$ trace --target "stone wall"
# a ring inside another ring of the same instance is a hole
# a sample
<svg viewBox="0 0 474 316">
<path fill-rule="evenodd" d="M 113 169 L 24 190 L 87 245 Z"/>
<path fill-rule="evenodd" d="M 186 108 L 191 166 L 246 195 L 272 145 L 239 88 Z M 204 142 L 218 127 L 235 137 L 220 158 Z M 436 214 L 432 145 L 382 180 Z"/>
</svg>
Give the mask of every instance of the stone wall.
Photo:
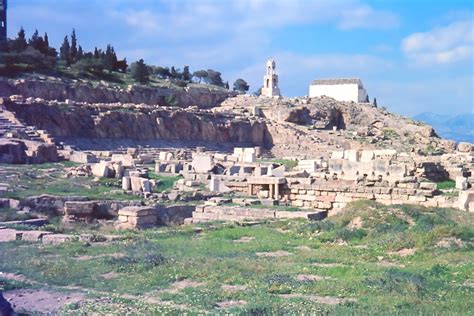
<svg viewBox="0 0 474 316">
<path fill-rule="evenodd" d="M 362 184 L 358 184 L 354 181 L 335 180 L 331 181 L 318 182 L 310 184 L 302 184 L 297 181 L 290 183 L 282 192 L 284 200 L 290 201 L 292 206 L 325 210 L 339 210 L 343 208 L 350 202 L 358 200 L 374 200 L 383 204 L 415 204 L 427 206 L 444 207 L 455 207 L 455 201 L 440 195 L 436 195 L 436 184 L 427 182 L 418 183 L 413 181 L 407 182 L 402 181 L 392 186 L 383 185 L 379 184 L 367 186 Z"/>
</svg>

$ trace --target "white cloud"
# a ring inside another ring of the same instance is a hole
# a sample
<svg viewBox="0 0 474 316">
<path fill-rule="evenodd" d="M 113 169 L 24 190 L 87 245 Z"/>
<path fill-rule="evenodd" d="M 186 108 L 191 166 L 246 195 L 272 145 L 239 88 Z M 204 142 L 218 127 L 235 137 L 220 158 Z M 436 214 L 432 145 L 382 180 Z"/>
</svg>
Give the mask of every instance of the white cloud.
<svg viewBox="0 0 474 316">
<path fill-rule="evenodd" d="M 375 9 L 356 0 L 335 0 L 330 2 L 321 0 L 251 0 L 225 1 L 203 0 L 197 1 L 187 0 L 177 1 L 161 0 L 159 10 L 131 10 L 121 11 L 117 7 L 112 15 L 144 33 L 153 32 L 160 36 L 180 39 L 198 36 L 206 37 L 241 32 L 267 31 L 276 28 L 292 25 L 327 23 L 332 23 L 341 29 L 372 28 L 385 28 L 398 26 L 398 17 L 392 13 Z"/>
<path fill-rule="evenodd" d="M 439 27 L 427 32 L 414 33 L 403 39 L 401 47 L 406 56 L 418 64 L 424 65 L 437 64 L 447 64 L 472 59 L 474 40 L 474 23 L 470 20 L 462 20 L 450 24 L 444 27 Z"/>
<path fill-rule="evenodd" d="M 392 28 L 398 26 L 399 22 L 398 17 L 394 14 L 390 12 L 386 11 L 378 11 L 366 5 L 361 5 L 356 7 L 348 9 L 343 11 L 341 15 L 341 19 L 338 26 L 342 29 L 371 28 Z"/>
</svg>

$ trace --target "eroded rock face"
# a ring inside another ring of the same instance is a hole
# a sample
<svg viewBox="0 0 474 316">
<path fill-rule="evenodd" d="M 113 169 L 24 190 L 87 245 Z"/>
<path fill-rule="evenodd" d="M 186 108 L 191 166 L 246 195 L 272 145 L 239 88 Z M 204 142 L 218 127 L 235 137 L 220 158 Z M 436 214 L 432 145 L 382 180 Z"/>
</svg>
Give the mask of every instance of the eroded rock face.
<svg viewBox="0 0 474 316">
<path fill-rule="evenodd" d="M 20 142 L 16 142 L 8 139 L 0 139 L 0 163 L 17 164 L 25 163 L 27 158 L 25 151 L 26 148 L 24 144 Z"/>
<path fill-rule="evenodd" d="M 2 139 L 0 141 L 0 163 L 18 164 L 29 163 L 37 163 L 54 162 L 58 161 L 58 156 L 56 146 L 35 141 L 20 139 Z"/>
<path fill-rule="evenodd" d="M 112 103 L 116 102 L 155 105 L 170 105 L 182 107 L 197 106 L 200 108 L 210 108 L 216 106 L 230 96 L 236 95 L 233 92 L 222 89 L 211 89 L 192 87 L 180 89 L 160 88 L 153 88 L 137 86 L 132 86 L 127 89 L 116 89 L 105 86 L 94 87 L 90 84 L 74 84 L 62 82 L 57 82 L 34 80 L 9 80 L 7 81 L 0 81 L 0 96 L 21 95 L 24 97 L 41 98 L 47 100 L 52 100 L 65 101 L 66 99 L 78 102 L 99 103 Z"/>
<path fill-rule="evenodd" d="M 71 107 L 66 112 L 61 107 L 37 104 L 17 104 L 13 103 L 6 105 L 8 109 L 15 112 L 18 117 L 29 124 L 48 131 L 52 136 L 69 137 L 100 138 L 123 139 L 152 140 L 204 141 L 224 143 L 249 143 L 264 146 L 271 144 L 271 138 L 267 130 L 265 122 L 256 120 L 231 118 L 220 114 L 205 113 L 180 110 L 170 110 L 151 108 L 145 108 L 129 111 L 122 109 L 106 110 L 91 106 L 79 106 Z"/>
</svg>

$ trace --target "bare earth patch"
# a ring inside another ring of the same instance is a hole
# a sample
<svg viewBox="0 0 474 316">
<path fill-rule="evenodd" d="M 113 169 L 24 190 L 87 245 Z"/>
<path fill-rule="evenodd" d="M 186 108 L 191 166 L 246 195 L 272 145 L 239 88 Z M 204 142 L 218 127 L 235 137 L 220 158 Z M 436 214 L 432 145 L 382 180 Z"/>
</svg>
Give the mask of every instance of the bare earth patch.
<svg viewBox="0 0 474 316">
<path fill-rule="evenodd" d="M 287 299 L 297 298 L 304 299 L 316 302 L 321 304 L 334 305 L 335 305 L 346 302 L 355 302 L 356 300 L 352 298 L 342 298 L 330 296 L 305 295 L 303 294 L 281 294 L 280 297 Z"/>
<path fill-rule="evenodd" d="M 119 273 L 112 271 L 101 275 L 100 275 L 102 278 L 108 280 L 116 278 L 120 275 Z"/>
<path fill-rule="evenodd" d="M 185 280 L 178 281 L 173 283 L 169 289 L 166 289 L 162 291 L 165 292 L 175 294 L 179 292 L 181 290 L 187 288 L 193 287 L 197 287 L 205 285 L 206 284 L 202 282 L 198 282 L 185 279 Z"/>
<path fill-rule="evenodd" d="M 297 250 L 304 251 L 309 251 L 313 250 L 313 249 L 307 246 L 303 246 L 305 245 L 296 247 Z"/>
<path fill-rule="evenodd" d="M 436 244 L 436 247 L 443 248 L 460 248 L 464 247 L 466 243 L 464 242 L 460 239 L 453 237 L 446 237 L 448 238 L 443 238 L 439 240 Z"/>
<path fill-rule="evenodd" d="M 330 277 L 316 275 L 306 274 L 299 274 L 301 275 L 297 275 L 296 278 L 299 281 L 306 282 L 310 282 L 328 280 L 335 280 L 334 278 Z"/>
<path fill-rule="evenodd" d="M 224 301 L 218 302 L 215 304 L 219 307 L 217 308 L 225 309 L 235 307 L 242 306 L 247 304 L 247 302 L 243 300 L 227 300 L 229 301 Z"/>
<path fill-rule="evenodd" d="M 0 272 L 0 278 L 2 278 L 16 281 L 28 283 L 37 283 L 34 281 L 29 279 L 22 275 L 11 273 L 4 272 Z"/>
<path fill-rule="evenodd" d="M 229 285 L 225 284 L 221 286 L 222 289 L 227 292 L 233 293 L 241 291 L 243 291 L 248 288 L 247 287 L 242 285 Z"/>
<path fill-rule="evenodd" d="M 291 255 L 291 253 L 290 252 L 278 250 L 279 251 L 271 252 L 258 252 L 255 254 L 259 257 L 285 257 Z"/>
<path fill-rule="evenodd" d="M 416 250 L 416 248 L 406 248 L 393 252 L 389 252 L 390 255 L 396 255 L 402 257 L 410 256 L 415 254 Z"/>
<path fill-rule="evenodd" d="M 397 267 L 404 268 L 405 266 L 405 265 L 391 261 L 384 259 L 384 257 L 380 256 L 378 258 L 377 256 L 378 262 L 376 263 L 378 266 L 385 267 Z"/>
<path fill-rule="evenodd" d="M 405 221 L 406 222 L 412 227 L 413 226 L 416 224 L 415 220 L 410 216 L 401 212 L 400 212 L 396 210 L 390 210 L 393 211 L 394 215 L 398 218 Z"/>
<path fill-rule="evenodd" d="M 24 312 L 46 314 L 55 314 L 64 306 L 71 303 L 77 303 L 84 300 L 84 294 L 80 293 L 61 293 L 40 289 L 22 289 L 9 291 L 3 293 L 4 297 L 9 301 L 16 312 Z"/>
<path fill-rule="evenodd" d="M 363 224 L 363 221 L 361 217 L 359 216 L 354 218 L 353 218 L 347 226 L 348 229 L 353 230 L 362 228 Z"/>
<path fill-rule="evenodd" d="M 235 243 L 248 243 L 256 239 L 254 238 L 256 237 L 248 237 L 244 236 L 239 239 L 235 240 L 232 241 Z"/>
</svg>

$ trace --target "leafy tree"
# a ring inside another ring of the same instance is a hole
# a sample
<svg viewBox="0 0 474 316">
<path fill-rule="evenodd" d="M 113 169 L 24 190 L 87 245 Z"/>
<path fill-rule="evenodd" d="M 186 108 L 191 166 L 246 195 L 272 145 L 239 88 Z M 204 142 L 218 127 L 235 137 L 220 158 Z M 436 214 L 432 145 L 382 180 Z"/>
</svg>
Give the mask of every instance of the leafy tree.
<svg viewBox="0 0 474 316">
<path fill-rule="evenodd" d="M 171 77 L 171 73 L 169 68 L 168 67 L 164 67 L 156 66 L 158 67 L 153 67 L 153 74 L 159 77 L 159 78 L 166 79 Z"/>
<path fill-rule="evenodd" d="M 236 91 L 245 92 L 249 90 L 249 86 L 245 80 L 239 78 L 239 79 L 236 80 L 233 85 L 233 90 Z"/>
<path fill-rule="evenodd" d="M 123 60 L 118 60 L 115 64 L 114 69 L 121 72 L 125 73 L 128 67 L 128 65 L 125 57 Z"/>
<path fill-rule="evenodd" d="M 73 29 L 71 36 L 70 56 L 71 63 L 72 62 L 74 62 L 78 60 L 77 56 L 78 52 L 77 43 L 77 39 L 75 29 Z"/>
<path fill-rule="evenodd" d="M 134 79 L 135 80 L 141 83 L 146 83 L 149 79 L 149 77 L 148 68 L 143 59 L 140 59 L 140 60 L 131 64 L 131 74 Z"/>
<path fill-rule="evenodd" d="M 189 66 L 184 66 L 183 71 L 181 77 L 183 78 L 181 79 L 188 82 L 192 80 L 191 79 L 192 76 L 189 69 Z"/>
<path fill-rule="evenodd" d="M 69 41 L 67 36 L 65 36 L 65 37 L 62 44 L 60 48 L 60 60 L 64 61 L 65 62 L 67 66 L 69 66 L 71 62 L 70 56 L 70 46 Z"/>
<path fill-rule="evenodd" d="M 96 75 L 102 75 L 104 68 L 102 61 L 100 59 L 89 57 L 91 58 L 83 58 L 78 61 L 72 65 L 72 68 L 79 72 L 80 75 L 86 75 L 89 73 Z"/>
<path fill-rule="evenodd" d="M 198 78 L 199 82 L 200 84 L 202 80 L 206 81 L 208 77 L 208 72 L 205 70 L 198 70 L 193 73 L 193 77 Z"/>
<path fill-rule="evenodd" d="M 217 71 L 211 70 L 213 69 L 209 69 L 207 70 L 208 74 L 208 82 L 211 84 L 219 86 L 225 86 L 221 77 L 221 73 Z"/>
</svg>

